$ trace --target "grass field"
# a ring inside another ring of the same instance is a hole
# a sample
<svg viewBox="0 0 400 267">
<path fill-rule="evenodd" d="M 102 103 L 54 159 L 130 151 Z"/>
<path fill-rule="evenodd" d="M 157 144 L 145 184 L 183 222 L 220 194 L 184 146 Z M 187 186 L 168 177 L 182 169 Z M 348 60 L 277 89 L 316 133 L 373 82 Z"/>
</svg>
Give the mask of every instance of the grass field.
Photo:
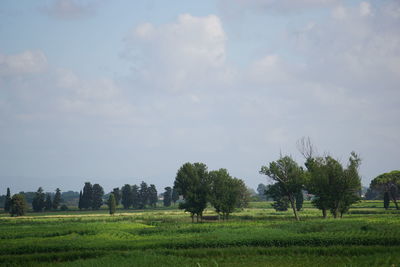
<svg viewBox="0 0 400 267">
<path fill-rule="evenodd" d="M 343 219 L 321 219 L 319 211 L 311 207 L 310 203 L 306 203 L 304 209 L 300 214 L 302 222 L 294 221 L 290 212 L 275 212 L 267 202 L 255 202 L 247 209 L 233 214 L 229 222 L 207 222 L 192 224 L 188 215 L 177 209 L 168 209 L 122 212 L 111 217 L 105 210 L 97 212 L 82 212 L 78 211 L 43 213 L 17 218 L 11 218 L 2 213 L 0 217 L 0 265 L 5 266 L 21 265 L 26 266 L 400 266 L 400 213 L 395 210 L 383 210 L 381 201 L 366 201 L 356 204 Z M 206 214 L 212 214 L 212 210 L 208 210 Z"/>
</svg>

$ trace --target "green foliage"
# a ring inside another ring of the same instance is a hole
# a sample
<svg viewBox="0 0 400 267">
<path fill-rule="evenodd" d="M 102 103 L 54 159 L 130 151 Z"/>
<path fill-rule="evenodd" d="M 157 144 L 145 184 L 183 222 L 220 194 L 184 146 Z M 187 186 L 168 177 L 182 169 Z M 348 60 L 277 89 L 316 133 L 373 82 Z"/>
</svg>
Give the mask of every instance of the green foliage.
<svg viewBox="0 0 400 267">
<path fill-rule="evenodd" d="M 142 181 L 140 185 L 139 191 L 139 199 L 138 208 L 141 209 L 145 208 L 148 203 L 149 205 L 149 199 L 150 195 L 149 194 L 149 190 L 148 186 L 146 182 Z"/>
<path fill-rule="evenodd" d="M 371 181 L 370 188 L 377 190 L 381 192 L 386 193 L 390 196 L 389 197 L 393 202 L 397 210 L 399 210 L 400 208 L 398 204 L 397 200 L 400 196 L 399 191 L 400 193 L 400 172 L 399 170 L 395 170 L 388 173 L 385 173 L 378 176 Z"/>
<path fill-rule="evenodd" d="M 266 188 L 265 193 L 266 197 L 271 198 L 275 201 L 270 205 L 277 211 L 287 211 L 289 206 L 289 200 L 287 196 L 284 193 L 281 186 L 280 187 L 278 183 L 274 183 L 276 184 L 268 185 Z"/>
<path fill-rule="evenodd" d="M 172 201 L 175 205 L 176 201 L 180 200 L 179 199 L 179 194 L 175 187 L 173 187 L 172 190 L 172 195 L 171 199 L 172 197 Z"/>
<path fill-rule="evenodd" d="M 39 187 L 32 201 L 32 205 L 33 211 L 38 212 L 42 212 L 45 207 L 45 194 L 43 191 L 42 187 Z"/>
<path fill-rule="evenodd" d="M 52 203 L 51 196 L 50 194 L 46 194 L 46 198 L 44 206 L 45 206 L 44 209 L 45 207 L 45 211 L 50 211 L 52 208 Z"/>
<path fill-rule="evenodd" d="M 163 194 L 163 204 L 166 208 L 167 207 L 171 206 L 172 198 L 172 188 L 170 187 L 165 187 L 165 192 Z"/>
<path fill-rule="evenodd" d="M 209 172 L 210 188 L 210 201 L 213 206 L 218 214 L 221 215 L 224 220 L 228 219 L 229 214 L 233 212 L 235 209 L 241 205 L 241 200 L 244 193 L 248 190 L 244 184 L 241 180 L 231 177 L 226 169 L 220 169 L 218 170 Z"/>
<path fill-rule="evenodd" d="M 121 190 L 122 192 L 122 198 L 121 202 L 123 206 L 124 209 L 128 209 L 132 204 L 132 190 L 130 185 L 129 184 L 125 184 L 122 188 Z"/>
<path fill-rule="evenodd" d="M 117 187 L 118 188 L 114 188 L 112 193 L 113 193 L 115 198 L 116 204 L 117 207 L 120 203 L 121 199 L 121 193 L 119 188 Z"/>
<path fill-rule="evenodd" d="M 137 185 L 133 185 L 131 188 L 131 197 L 132 205 L 134 209 L 138 209 L 140 204 L 140 202 L 139 187 Z"/>
<path fill-rule="evenodd" d="M 79 198 L 78 207 L 80 211 L 83 207 L 82 206 L 82 191 L 80 191 Z"/>
<path fill-rule="evenodd" d="M 202 163 L 185 163 L 178 171 L 175 180 L 174 184 L 174 188 L 177 190 L 178 194 L 182 195 L 185 201 L 179 205 L 179 209 L 183 209 L 191 214 L 192 220 L 195 215 L 198 221 L 202 216 L 203 212 L 206 207 L 209 196 L 210 187 L 210 183 L 208 175 L 207 166 Z"/>
<path fill-rule="evenodd" d="M 62 206 L 61 204 L 60 210 L 63 211 L 67 211 L 68 210 L 68 206 L 64 204 Z"/>
<path fill-rule="evenodd" d="M 297 193 L 303 189 L 304 177 L 304 173 L 301 167 L 289 156 L 284 156 L 286 157 L 282 157 L 275 162 L 270 162 L 269 167 L 265 166 L 261 167 L 260 173 L 266 175 L 276 182 L 277 185 L 282 193 L 282 197 L 283 196 L 287 197 L 292 208 L 296 220 L 300 220 L 295 206 L 295 197 Z"/>
<path fill-rule="evenodd" d="M 7 188 L 7 191 L 4 204 L 4 210 L 5 212 L 9 212 L 10 211 L 11 203 L 11 195 L 10 190 L 11 189 Z"/>
<path fill-rule="evenodd" d="M 81 208 L 86 210 L 92 207 L 93 197 L 93 188 L 90 182 L 85 182 L 85 183 L 82 194 L 81 201 Z"/>
<path fill-rule="evenodd" d="M 92 188 L 92 199 L 91 204 L 92 202 L 92 208 L 93 210 L 97 210 L 100 209 L 101 205 L 103 204 L 103 200 L 102 200 L 104 193 L 104 191 L 102 187 L 98 184 L 94 184 Z"/>
<path fill-rule="evenodd" d="M 258 198 L 259 196 L 260 200 L 265 200 L 263 201 L 267 200 L 266 194 L 267 186 L 264 184 L 260 183 L 257 187 Z"/>
<path fill-rule="evenodd" d="M 384 208 L 387 210 L 389 208 L 390 204 L 390 197 L 388 192 L 385 192 L 384 195 Z"/>
<path fill-rule="evenodd" d="M 58 188 L 57 187 L 56 192 L 53 199 L 52 208 L 55 210 L 57 210 L 61 202 L 61 190 Z"/>
<path fill-rule="evenodd" d="M 112 215 L 115 213 L 116 209 L 116 201 L 115 197 L 113 193 L 111 193 L 108 200 L 107 204 L 109 209 L 109 214 Z"/>
<path fill-rule="evenodd" d="M 296 210 L 299 211 L 302 209 L 304 200 L 303 192 L 302 191 L 298 191 L 300 192 L 297 192 L 295 196 Z"/>
<path fill-rule="evenodd" d="M 27 211 L 27 204 L 24 195 L 20 194 L 16 194 L 11 198 L 10 207 L 10 211 L 11 216 L 24 216 Z"/>
<path fill-rule="evenodd" d="M 156 205 L 158 201 L 158 194 L 156 188 L 154 184 L 151 184 L 148 188 L 148 204 L 152 207 L 156 207 Z"/>
</svg>

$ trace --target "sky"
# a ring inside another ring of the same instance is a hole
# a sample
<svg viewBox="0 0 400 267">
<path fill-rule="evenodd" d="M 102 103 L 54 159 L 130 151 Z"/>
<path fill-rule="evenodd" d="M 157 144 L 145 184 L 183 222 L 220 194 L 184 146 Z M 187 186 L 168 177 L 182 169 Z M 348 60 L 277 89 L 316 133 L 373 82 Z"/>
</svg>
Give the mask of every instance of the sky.
<svg viewBox="0 0 400 267">
<path fill-rule="evenodd" d="M 261 166 L 278 159 L 280 155 L 290 155 L 301 165 L 305 162 L 296 145 L 302 137 L 309 137 L 321 156 L 328 154 L 346 164 L 352 150 L 362 157 L 360 172 L 364 186 L 379 174 L 400 168 L 400 2 L 396 0 L 368 1 L 321 0 L 217 0 L 212 1 L 164 0 L 135 1 L 77 0 L 22 1 L 2 0 L 0 7 L 0 194 L 10 187 L 12 192 L 36 190 L 41 185 L 45 191 L 64 190 L 80 190 L 86 181 L 102 184 L 106 192 L 126 184 L 137 184 L 143 181 L 156 185 L 159 191 L 173 183 L 177 171 L 184 162 L 204 162 L 210 170 L 226 168 L 232 176 L 243 179 L 249 187 L 255 188 L 260 183 L 271 182 L 259 173 Z"/>
</svg>

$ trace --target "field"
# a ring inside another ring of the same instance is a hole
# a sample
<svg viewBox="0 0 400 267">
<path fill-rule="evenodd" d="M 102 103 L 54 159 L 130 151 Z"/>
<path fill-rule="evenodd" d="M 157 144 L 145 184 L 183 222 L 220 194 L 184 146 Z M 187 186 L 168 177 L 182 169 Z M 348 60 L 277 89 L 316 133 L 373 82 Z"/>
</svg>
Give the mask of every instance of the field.
<svg viewBox="0 0 400 267">
<path fill-rule="evenodd" d="M 356 204 L 343 219 L 320 219 L 320 212 L 306 203 L 304 210 L 300 214 L 302 222 L 294 221 L 290 212 L 275 212 L 267 202 L 255 202 L 247 209 L 233 214 L 228 222 L 214 221 L 192 224 L 188 215 L 177 209 L 165 209 L 122 212 L 110 217 L 105 210 L 97 212 L 82 212 L 76 211 L 35 214 L 18 218 L 10 218 L 3 214 L 0 217 L 0 265 L 5 266 L 196 266 L 400 266 L 400 213 L 395 210 L 385 211 L 379 201 L 366 201 Z M 214 214 L 210 208 L 206 215 Z"/>
</svg>

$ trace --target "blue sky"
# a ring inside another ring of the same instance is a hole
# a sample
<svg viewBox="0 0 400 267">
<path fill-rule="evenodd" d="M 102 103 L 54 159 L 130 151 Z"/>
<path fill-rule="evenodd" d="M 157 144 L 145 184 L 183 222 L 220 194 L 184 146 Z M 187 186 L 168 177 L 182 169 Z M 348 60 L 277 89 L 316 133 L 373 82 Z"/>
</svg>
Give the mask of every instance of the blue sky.
<svg viewBox="0 0 400 267">
<path fill-rule="evenodd" d="M 64 0 L 34 1 L 6 1 L 0 7 L 0 188 L 11 187 L 12 191 L 35 190 L 41 185 L 49 192 L 59 187 L 63 190 L 79 190 L 85 181 L 100 183 L 109 191 L 112 187 L 144 181 L 156 184 L 159 189 L 172 184 L 177 170 L 183 163 L 199 161 L 206 163 L 210 169 L 227 168 L 231 175 L 241 178 L 252 188 L 269 180 L 257 173 L 261 166 L 277 159 L 280 153 L 292 155 L 301 165 L 304 161 L 296 149 L 296 143 L 302 136 L 310 136 L 321 154 L 328 153 L 345 163 L 352 150 L 358 152 L 363 160 L 360 172 L 365 185 L 378 174 L 399 168 L 400 123 L 400 5 L 398 1 L 283 0 L 147 1 Z"/>
</svg>

